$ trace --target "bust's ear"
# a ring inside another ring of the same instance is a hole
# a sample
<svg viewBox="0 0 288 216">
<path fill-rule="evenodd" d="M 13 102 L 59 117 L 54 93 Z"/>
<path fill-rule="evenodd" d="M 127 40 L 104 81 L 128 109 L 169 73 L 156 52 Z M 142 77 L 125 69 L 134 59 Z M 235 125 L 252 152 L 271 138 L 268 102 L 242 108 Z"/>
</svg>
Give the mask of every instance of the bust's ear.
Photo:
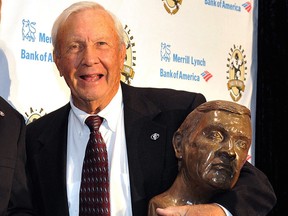
<svg viewBox="0 0 288 216">
<path fill-rule="evenodd" d="M 179 159 L 181 159 L 183 156 L 183 150 L 182 141 L 183 137 L 180 131 L 178 130 L 174 133 L 173 140 L 173 145 L 176 157 Z"/>
</svg>

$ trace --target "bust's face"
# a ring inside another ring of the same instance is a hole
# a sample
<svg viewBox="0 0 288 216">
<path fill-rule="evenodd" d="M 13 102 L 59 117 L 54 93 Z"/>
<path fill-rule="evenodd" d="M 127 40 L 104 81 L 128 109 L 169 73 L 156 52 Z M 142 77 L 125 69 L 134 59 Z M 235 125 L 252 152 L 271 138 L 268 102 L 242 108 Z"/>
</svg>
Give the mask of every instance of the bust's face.
<svg viewBox="0 0 288 216">
<path fill-rule="evenodd" d="M 233 187 L 239 177 L 240 171 L 247 158 L 248 152 L 251 144 L 252 134 L 251 123 L 250 118 L 246 115 L 240 115 L 222 111 L 211 111 L 206 114 L 199 124 L 196 130 L 189 136 L 189 141 L 185 141 L 185 151 L 183 160 L 186 160 L 187 171 L 191 177 L 193 176 L 201 182 L 208 184 L 213 187 L 221 189 L 227 189 Z"/>
</svg>

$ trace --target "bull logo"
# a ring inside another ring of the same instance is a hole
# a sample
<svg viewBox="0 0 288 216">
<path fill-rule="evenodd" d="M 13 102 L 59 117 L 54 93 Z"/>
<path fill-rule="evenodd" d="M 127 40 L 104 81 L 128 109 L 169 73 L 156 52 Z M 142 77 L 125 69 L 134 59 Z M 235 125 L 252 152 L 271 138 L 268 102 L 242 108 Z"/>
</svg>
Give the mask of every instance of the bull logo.
<svg viewBox="0 0 288 216">
<path fill-rule="evenodd" d="M 25 20 L 24 18 L 22 21 L 22 40 L 28 40 L 30 42 L 35 42 L 36 37 L 35 36 L 36 30 L 35 28 L 36 22 L 30 22 L 30 20 Z"/>
</svg>

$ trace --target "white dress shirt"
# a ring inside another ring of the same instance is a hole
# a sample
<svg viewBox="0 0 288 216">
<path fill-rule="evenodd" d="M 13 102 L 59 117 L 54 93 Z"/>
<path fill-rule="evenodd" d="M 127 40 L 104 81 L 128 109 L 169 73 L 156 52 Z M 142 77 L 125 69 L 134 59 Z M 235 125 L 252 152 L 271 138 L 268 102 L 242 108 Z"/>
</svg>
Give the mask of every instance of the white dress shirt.
<svg viewBox="0 0 288 216">
<path fill-rule="evenodd" d="M 99 129 L 107 146 L 109 166 L 110 191 L 111 216 L 128 216 L 132 215 L 131 197 L 127 156 L 124 123 L 123 105 L 121 85 L 120 85 L 117 94 L 108 105 L 107 107 L 97 114 L 105 119 L 103 121 Z M 69 211 L 70 216 L 79 216 L 79 195 L 81 180 L 82 166 L 85 154 L 86 147 L 89 137 L 90 131 L 84 120 L 90 115 L 74 107 L 72 99 L 70 99 L 71 109 L 68 120 L 67 155 L 67 192 Z"/>
</svg>

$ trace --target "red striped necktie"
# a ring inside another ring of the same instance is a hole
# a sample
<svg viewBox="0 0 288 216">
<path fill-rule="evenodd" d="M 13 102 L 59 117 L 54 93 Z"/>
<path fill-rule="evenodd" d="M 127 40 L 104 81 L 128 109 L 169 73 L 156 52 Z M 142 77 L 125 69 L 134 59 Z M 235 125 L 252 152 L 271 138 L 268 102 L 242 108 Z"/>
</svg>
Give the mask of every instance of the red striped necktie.
<svg viewBox="0 0 288 216">
<path fill-rule="evenodd" d="M 80 192 L 80 197 L 79 216 L 106 216 L 110 215 L 109 179 L 108 174 L 108 158 L 107 154 L 106 145 L 100 133 L 99 128 L 102 122 L 102 118 L 98 116 L 89 116 L 85 122 L 90 130 L 90 137 L 87 145 L 83 164 L 82 173 Z"/>
</svg>

